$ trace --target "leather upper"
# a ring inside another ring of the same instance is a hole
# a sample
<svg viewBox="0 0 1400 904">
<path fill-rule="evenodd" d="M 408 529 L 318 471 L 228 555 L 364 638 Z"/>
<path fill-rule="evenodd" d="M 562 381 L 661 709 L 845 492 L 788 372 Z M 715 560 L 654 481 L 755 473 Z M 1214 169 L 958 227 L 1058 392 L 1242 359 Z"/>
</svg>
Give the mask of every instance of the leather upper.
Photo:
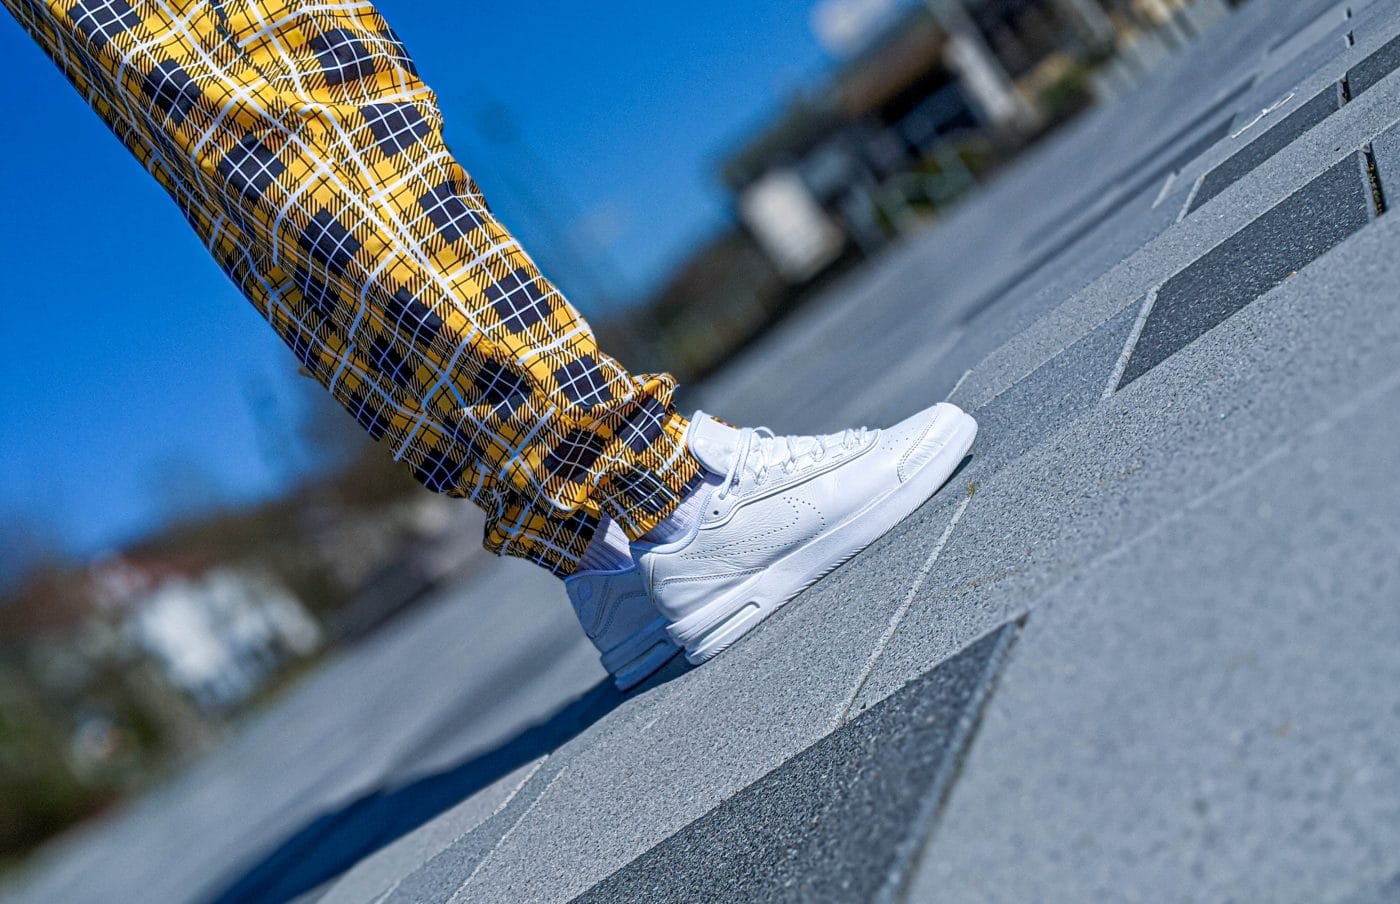
<svg viewBox="0 0 1400 904">
<path fill-rule="evenodd" d="M 659 611 L 672 621 L 679 620 L 722 593 L 868 506 L 871 501 L 890 493 L 936 454 L 944 438 L 937 435 L 935 410 L 930 408 L 886 430 L 851 434 L 822 437 L 748 439 L 761 445 L 749 450 L 750 461 L 726 494 L 723 487 L 712 491 L 695 534 L 673 544 L 637 549 L 638 559 Z M 697 412 L 687 438 L 693 454 L 710 470 L 725 476 L 735 465 L 745 434 Z M 793 449 L 799 453 L 794 460 L 778 464 Z"/>
</svg>

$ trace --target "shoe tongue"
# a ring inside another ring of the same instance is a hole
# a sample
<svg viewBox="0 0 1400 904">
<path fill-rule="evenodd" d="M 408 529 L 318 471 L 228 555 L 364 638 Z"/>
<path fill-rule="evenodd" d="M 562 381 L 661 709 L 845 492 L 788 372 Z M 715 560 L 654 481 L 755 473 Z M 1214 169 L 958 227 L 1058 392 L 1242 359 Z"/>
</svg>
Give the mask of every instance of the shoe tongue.
<svg viewBox="0 0 1400 904">
<path fill-rule="evenodd" d="M 698 411 L 691 420 L 687 436 L 687 444 L 690 452 L 711 472 L 722 475 L 727 473 L 737 453 L 741 431 Z"/>
</svg>

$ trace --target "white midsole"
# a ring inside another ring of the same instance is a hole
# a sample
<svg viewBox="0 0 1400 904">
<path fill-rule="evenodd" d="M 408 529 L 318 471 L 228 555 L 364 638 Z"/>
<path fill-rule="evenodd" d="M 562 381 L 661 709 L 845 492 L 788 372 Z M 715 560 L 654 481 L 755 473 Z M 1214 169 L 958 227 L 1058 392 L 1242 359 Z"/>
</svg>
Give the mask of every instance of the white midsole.
<svg viewBox="0 0 1400 904">
<path fill-rule="evenodd" d="M 604 668 L 618 679 L 619 686 L 635 683 L 635 671 L 644 670 L 648 675 L 675 654 L 676 646 L 669 636 L 665 620 L 658 616 L 653 622 L 635 632 L 621 643 L 601 654 L 600 660 Z"/>
<path fill-rule="evenodd" d="M 722 651 L 826 573 L 874 542 L 911 514 L 946 482 L 973 445 L 978 428 L 973 417 L 959 411 L 947 415 L 958 420 L 940 449 L 910 478 L 887 494 L 877 497 L 836 527 L 791 552 L 735 588 L 668 627 L 669 636 L 687 650 L 687 659 L 695 665 Z"/>
</svg>

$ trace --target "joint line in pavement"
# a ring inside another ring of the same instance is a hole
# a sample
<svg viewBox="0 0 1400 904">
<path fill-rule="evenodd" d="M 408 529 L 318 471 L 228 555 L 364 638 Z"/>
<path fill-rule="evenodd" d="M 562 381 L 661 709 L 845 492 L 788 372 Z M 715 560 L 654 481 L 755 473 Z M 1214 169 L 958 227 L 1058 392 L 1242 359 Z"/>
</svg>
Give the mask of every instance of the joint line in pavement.
<svg viewBox="0 0 1400 904">
<path fill-rule="evenodd" d="M 1160 286 L 1149 291 L 1136 320 L 1128 335 L 1122 352 L 1119 357 L 1109 380 L 1101 396 L 1101 400 L 1107 400 L 1114 395 L 1125 373 L 1134 351 L 1144 329 L 1148 318 L 1156 302 Z"/>
<path fill-rule="evenodd" d="M 1152 209 L 1156 209 L 1166 198 L 1170 189 L 1174 186 L 1176 180 L 1179 173 L 1174 170 L 1165 179 L 1152 205 Z"/>
<path fill-rule="evenodd" d="M 501 836 L 488 852 L 484 854 L 458 889 L 449 900 L 449 904 L 466 904 L 468 899 L 465 895 L 466 891 L 487 862 L 506 842 L 552 788 L 568 770 L 566 766 L 552 777 L 539 794 Z"/>
<path fill-rule="evenodd" d="M 857 698 L 867 683 L 880 657 L 911 607 L 915 598 L 932 571 L 933 567 L 955 528 L 972 501 L 972 495 L 966 495 L 953 515 L 944 531 L 931 550 L 903 601 L 891 617 L 884 632 L 869 656 L 860 676 L 854 684 L 830 730 L 834 731 L 847 721 Z"/>
<path fill-rule="evenodd" d="M 949 391 L 944 400 L 946 402 L 951 402 L 953 397 L 972 373 L 972 369 L 967 369 Z"/>
</svg>

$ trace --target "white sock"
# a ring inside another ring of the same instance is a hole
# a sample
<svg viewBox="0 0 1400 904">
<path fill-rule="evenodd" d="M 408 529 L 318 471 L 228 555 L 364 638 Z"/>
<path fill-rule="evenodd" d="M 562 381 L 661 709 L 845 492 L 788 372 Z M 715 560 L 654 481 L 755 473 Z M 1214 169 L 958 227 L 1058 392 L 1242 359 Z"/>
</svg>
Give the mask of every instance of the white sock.
<svg viewBox="0 0 1400 904">
<path fill-rule="evenodd" d="M 711 495 L 722 482 L 722 477 L 707 473 L 705 482 L 693 492 L 683 498 L 671 515 L 646 534 L 643 539 L 651 543 L 668 543 L 683 538 L 702 517 Z"/>
<path fill-rule="evenodd" d="M 607 516 L 603 515 L 588 548 L 579 562 L 578 571 L 617 571 L 634 565 L 631 555 L 628 538 L 620 526 Z"/>
</svg>

